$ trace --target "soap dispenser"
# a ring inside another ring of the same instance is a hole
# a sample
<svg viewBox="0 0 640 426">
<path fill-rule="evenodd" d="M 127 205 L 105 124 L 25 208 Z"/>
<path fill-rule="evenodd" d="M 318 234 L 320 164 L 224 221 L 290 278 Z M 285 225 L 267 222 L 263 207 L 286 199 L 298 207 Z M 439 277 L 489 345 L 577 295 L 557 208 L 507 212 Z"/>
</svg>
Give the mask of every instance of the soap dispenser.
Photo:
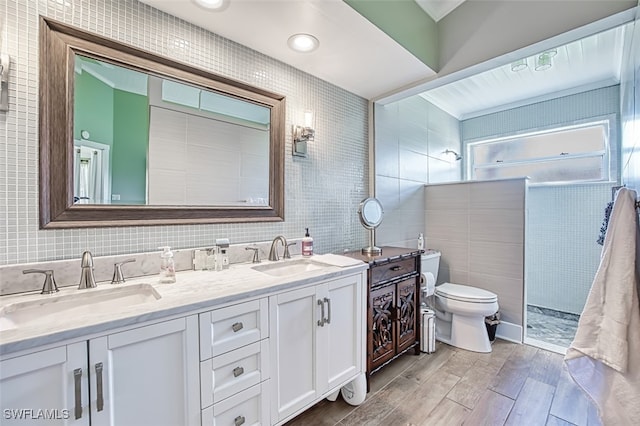
<svg viewBox="0 0 640 426">
<path fill-rule="evenodd" d="M 306 232 L 304 237 L 302 240 L 302 255 L 305 256 L 309 256 L 313 255 L 313 239 L 310 235 L 309 232 L 309 228 L 306 228 Z"/>
<path fill-rule="evenodd" d="M 175 265 L 172 253 L 169 246 L 165 246 L 163 247 L 158 247 L 163 251 L 161 255 L 161 262 L 159 282 L 162 283 L 176 283 Z"/>
</svg>

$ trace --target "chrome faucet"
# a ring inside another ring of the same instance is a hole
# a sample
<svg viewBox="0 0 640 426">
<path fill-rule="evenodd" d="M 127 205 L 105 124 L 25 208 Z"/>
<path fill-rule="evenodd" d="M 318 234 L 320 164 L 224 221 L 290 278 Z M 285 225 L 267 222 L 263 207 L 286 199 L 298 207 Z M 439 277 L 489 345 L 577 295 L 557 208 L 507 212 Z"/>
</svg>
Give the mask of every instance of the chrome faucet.
<svg viewBox="0 0 640 426">
<path fill-rule="evenodd" d="M 122 265 L 126 263 L 131 263 L 137 261 L 134 259 L 129 259 L 122 262 L 115 263 L 114 266 L 114 271 L 112 279 L 111 284 L 117 284 L 125 282 L 125 278 L 123 273 L 122 270 Z"/>
<path fill-rule="evenodd" d="M 254 251 L 252 261 L 252 263 L 259 263 L 261 262 L 259 254 L 260 249 L 258 248 L 260 247 L 245 247 L 245 251 L 252 250 Z"/>
<path fill-rule="evenodd" d="M 289 250 L 285 236 L 280 235 L 275 237 L 272 243 L 268 259 L 271 261 L 279 261 L 279 256 L 277 252 L 277 242 L 280 241 L 284 248 L 283 258 L 290 258 Z"/>
<path fill-rule="evenodd" d="M 79 284 L 78 289 L 82 289 L 93 288 L 97 287 L 95 280 L 94 273 L 93 269 L 94 269 L 93 261 L 91 253 L 89 251 L 85 251 L 82 256 L 81 265 L 82 270 L 81 271 L 80 283 Z"/>
<path fill-rule="evenodd" d="M 42 294 L 52 294 L 58 292 L 59 290 L 56 284 L 53 272 L 53 270 L 46 270 L 30 269 L 22 270 L 23 274 L 38 273 L 45 274 L 45 279 L 41 293 Z"/>
</svg>

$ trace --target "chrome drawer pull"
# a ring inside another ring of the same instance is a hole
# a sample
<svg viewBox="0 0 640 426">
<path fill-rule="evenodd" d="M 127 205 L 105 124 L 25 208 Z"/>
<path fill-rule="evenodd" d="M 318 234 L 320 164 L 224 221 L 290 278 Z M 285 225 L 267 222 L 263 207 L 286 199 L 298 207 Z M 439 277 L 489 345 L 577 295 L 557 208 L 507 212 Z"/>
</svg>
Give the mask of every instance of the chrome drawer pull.
<svg viewBox="0 0 640 426">
<path fill-rule="evenodd" d="M 237 377 L 243 374 L 244 372 L 244 371 L 243 367 L 240 367 L 240 366 L 233 369 L 233 373 L 234 377 Z"/>
<path fill-rule="evenodd" d="M 239 426 L 245 423 L 246 420 L 244 416 L 239 416 L 235 418 L 234 421 L 235 426 Z"/>
<path fill-rule="evenodd" d="M 329 298 L 325 298 L 323 299 L 327 304 L 327 316 L 325 320 L 326 325 L 327 324 L 330 324 L 331 320 L 331 302 Z"/>
<path fill-rule="evenodd" d="M 402 267 L 398 265 L 394 266 L 389 269 L 393 271 L 398 271 L 402 269 Z"/>
<path fill-rule="evenodd" d="M 80 419 L 82 416 L 82 411 L 81 391 L 81 387 L 82 369 L 75 369 L 73 372 L 74 377 L 75 399 L 75 408 L 74 406 L 75 419 Z"/>
<path fill-rule="evenodd" d="M 243 327 L 243 323 L 241 322 L 237 322 L 232 325 L 232 329 L 235 333 L 236 332 L 240 331 Z"/>
<path fill-rule="evenodd" d="M 97 396 L 97 412 L 102 411 L 104 407 L 103 386 L 103 377 L 102 373 L 103 369 L 103 364 L 98 362 L 95 366 L 96 374 L 97 380 L 96 378 Z"/>
<path fill-rule="evenodd" d="M 321 305 L 321 319 L 317 321 L 317 325 L 321 327 L 324 326 L 325 322 L 325 316 L 324 301 L 318 298 L 317 303 L 320 307 Z"/>
</svg>

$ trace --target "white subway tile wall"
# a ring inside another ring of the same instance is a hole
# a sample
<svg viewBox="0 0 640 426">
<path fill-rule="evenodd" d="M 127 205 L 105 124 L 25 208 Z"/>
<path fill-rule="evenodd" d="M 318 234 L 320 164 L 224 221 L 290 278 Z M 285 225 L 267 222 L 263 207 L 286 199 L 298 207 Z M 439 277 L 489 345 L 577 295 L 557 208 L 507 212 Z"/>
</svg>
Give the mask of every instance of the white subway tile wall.
<svg viewBox="0 0 640 426">
<path fill-rule="evenodd" d="M 425 233 L 424 206 L 424 185 L 428 183 L 459 181 L 461 176 L 461 162 L 443 152 L 447 149 L 454 150 L 460 154 L 460 133 L 458 120 L 435 106 L 418 95 L 385 105 L 375 105 L 375 149 L 376 195 L 384 206 L 385 216 L 377 232 L 377 245 L 386 245 L 410 247 L 417 247 L 418 233 Z"/>
<path fill-rule="evenodd" d="M 96 256 L 131 253 L 154 250 L 162 244 L 177 248 L 198 247 L 214 244 L 215 238 L 228 237 L 233 243 L 271 240 L 277 234 L 299 238 L 309 226 L 317 253 L 335 252 L 363 247 L 368 235 L 360 224 L 356 213 L 359 202 L 368 195 L 368 121 L 367 100 L 255 51 L 133 0 L 0 0 L 0 47 L 10 55 L 12 63 L 9 86 L 9 112 L 0 112 L 0 265 L 75 258 L 90 249 Z M 38 32 L 39 16 L 44 16 L 277 93 L 286 96 L 285 221 L 280 223 L 161 226 L 56 230 L 39 230 L 38 211 L 38 83 L 39 53 Z M 316 138 L 309 146 L 309 158 L 291 158 L 291 126 L 301 110 L 312 109 L 316 117 Z"/>
</svg>

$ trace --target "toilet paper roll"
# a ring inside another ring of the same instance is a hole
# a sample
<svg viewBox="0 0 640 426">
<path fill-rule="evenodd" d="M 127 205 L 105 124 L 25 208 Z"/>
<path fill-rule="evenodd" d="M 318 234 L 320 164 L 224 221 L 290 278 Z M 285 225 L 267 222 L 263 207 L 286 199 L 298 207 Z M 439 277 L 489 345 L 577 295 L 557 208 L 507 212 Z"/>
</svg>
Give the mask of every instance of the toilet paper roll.
<svg viewBox="0 0 640 426">
<path fill-rule="evenodd" d="M 424 295 L 429 296 L 433 295 L 435 291 L 435 279 L 434 275 L 430 272 L 425 272 L 421 274 L 421 285 L 422 291 Z"/>
</svg>

